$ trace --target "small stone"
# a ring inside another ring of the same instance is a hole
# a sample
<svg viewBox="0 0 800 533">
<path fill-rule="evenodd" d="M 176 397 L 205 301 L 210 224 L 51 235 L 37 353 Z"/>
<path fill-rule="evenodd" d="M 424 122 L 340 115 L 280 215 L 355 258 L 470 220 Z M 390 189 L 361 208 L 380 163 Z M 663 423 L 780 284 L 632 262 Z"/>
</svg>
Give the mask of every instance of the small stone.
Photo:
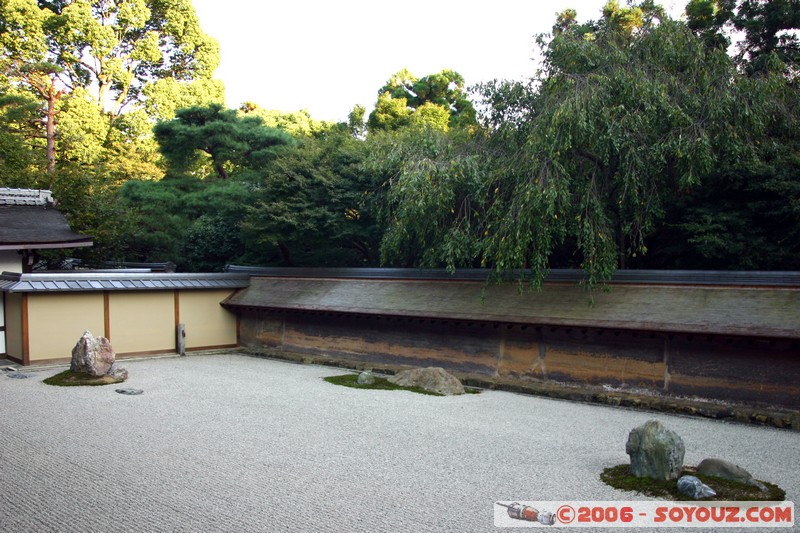
<svg viewBox="0 0 800 533">
<path fill-rule="evenodd" d="M 119 366 L 117 362 L 114 362 L 108 372 L 108 375 L 115 379 L 122 381 L 126 381 L 128 378 L 128 371 L 125 369 Z"/>
<path fill-rule="evenodd" d="M 129 388 L 123 388 L 121 389 L 116 389 L 115 392 L 125 395 L 139 395 L 143 393 L 143 390 L 139 389 Z"/>
<path fill-rule="evenodd" d="M 401 371 L 387 379 L 392 383 L 402 386 L 416 386 L 439 394 L 448 395 L 457 395 L 465 393 L 464 387 L 457 378 L 440 367 L 420 368 Z"/>
<path fill-rule="evenodd" d="M 375 378 L 371 371 L 364 371 L 359 374 L 357 378 L 357 383 L 364 385 L 370 385 L 375 383 Z"/>
<path fill-rule="evenodd" d="M 680 492 L 694 499 L 698 499 L 716 496 L 716 492 L 708 486 L 704 484 L 701 480 L 694 476 L 684 475 L 677 480 L 677 487 Z"/>
<path fill-rule="evenodd" d="M 659 421 L 651 420 L 643 425 L 634 429 L 630 432 L 626 446 L 626 452 L 630 457 L 632 475 L 639 477 L 647 477 L 660 480 L 670 480 L 678 478 L 683 467 L 685 448 L 683 441 L 677 433 L 667 429 Z"/>
</svg>

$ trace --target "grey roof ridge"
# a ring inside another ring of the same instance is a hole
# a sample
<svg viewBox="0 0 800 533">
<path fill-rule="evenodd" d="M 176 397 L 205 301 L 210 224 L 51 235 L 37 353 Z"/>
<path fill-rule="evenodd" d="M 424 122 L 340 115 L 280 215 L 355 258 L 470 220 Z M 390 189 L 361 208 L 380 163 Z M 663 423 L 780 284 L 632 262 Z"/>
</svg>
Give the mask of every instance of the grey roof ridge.
<svg viewBox="0 0 800 533">
<path fill-rule="evenodd" d="M 461 268 L 451 272 L 443 268 L 425 269 L 420 268 L 346 267 L 259 267 L 228 264 L 225 268 L 226 272 L 246 273 L 256 277 L 279 277 L 329 279 L 363 279 L 469 281 L 490 282 L 499 281 L 492 277 L 496 273 L 492 269 L 478 268 Z M 709 285 L 800 287 L 800 271 L 732 271 L 710 270 L 617 270 L 607 283 L 612 284 Z M 580 283 L 586 280 L 586 273 L 579 269 L 552 268 L 548 272 L 544 282 Z M 531 271 L 519 269 L 504 273 L 499 279 L 516 282 L 521 279 L 524 284 Z"/>
</svg>

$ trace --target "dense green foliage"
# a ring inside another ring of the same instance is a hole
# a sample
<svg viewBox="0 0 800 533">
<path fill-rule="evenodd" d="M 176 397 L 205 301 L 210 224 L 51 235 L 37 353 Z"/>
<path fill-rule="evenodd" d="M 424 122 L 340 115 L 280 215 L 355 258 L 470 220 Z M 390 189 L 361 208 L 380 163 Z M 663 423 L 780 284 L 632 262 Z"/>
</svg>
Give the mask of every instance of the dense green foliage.
<svg viewBox="0 0 800 533">
<path fill-rule="evenodd" d="M 242 226 L 249 261 L 262 264 L 277 263 L 288 266 L 377 266 L 380 229 L 374 210 L 372 192 L 375 186 L 368 173 L 363 171 L 361 164 L 365 156 L 365 144 L 353 138 L 344 128 L 334 128 L 314 139 L 304 139 L 295 151 L 277 159 L 270 166 L 254 192 L 253 201 Z"/>
<path fill-rule="evenodd" d="M 379 96 L 374 109 L 366 123 L 370 131 L 387 130 L 396 130 L 412 124 L 424 124 L 445 130 L 451 127 L 467 127 L 475 124 L 476 113 L 472 103 L 467 96 L 463 77 L 455 71 L 444 70 L 437 74 L 429 75 L 419 79 L 404 68 L 392 76 L 378 92 Z"/>
<path fill-rule="evenodd" d="M 154 127 L 155 137 L 171 171 L 184 172 L 196 170 L 202 165 L 202 155 L 208 156 L 211 166 L 219 179 L 229 179 L 229 170 L 246 168 L 252 170 L 261 170 L 274 159 L 279 148 L 292 143 L 289 135 L 279 129 L 266 127 L 259 116 L 242 116 L 234 110 L 227 110 L 217 103 L 206 107 L 194 107 L 178 110 L 173 120 L 161 122 Z"/>
<path fill-rule="evenodd" d="M 672 20 L 651 0 L 623 7 L 609 0 L 596 20 L 580 24 L 574 9 L 558 14 L 551 33 L 537 38 L 542 68 L 526 82 L 492 81 L 467 90 L 463 77 L 450 69 L 420 77 L 401 69 L 379 88 L 372 112 L 355 105 L 347 123 L 333 124 L 315 120 L 306 111 L 284 112 L 246 103 L 236 110 L 223 107 L 223 86 L 211 78 L 219 57 L 218 44 L 202 32 L 189 0 L 63 0 L 56 2 L 0 0 L 0 186 L 51 188 L 75 229 L 95 236 L 95 248 L 75 252 L 90 260 L 174 261 L 181 270 L 218 270 L 228 263 L 299 266 L 488 267 L 500 278 L 524 268 L 523 277 L 536 286 L 551 267 L 577 267 L 587 271 L 589 287 L 601 283 L 619 268 L 800 269 L 800 182 L 798 74 L 800 10 L 796 1 L 690 0 L 685 22 Z M 734 30 L 743 38 L 730 46 Z"/>
<path fill-rule="evenodd" d="M 163 176 L 158 150 L 150 130 L 157 119 L 170 118 L 178 107 L 220 101 L 223 95 L 222 83 L 210 79 L 219 62 L 218 44 L 202 32 L 190 0 L 63 0 L 48 2 L 32 0 L 0 0 L 0 186 L 51 188 L 75 230 L 94 236 L 95 248 L 74 251 L 84 259 L 101 260 L 126 256 L 130 215 L 117 209 L 117 196 L 120 185 L 130 180 L 157 179 Z"/>
<path fill-rule="evenodd" d="M 538 38 L 545 62 L 538 76 L 529 83 L 495 82 L 479 88 L 484 104 L 483 129 L 465 142 L 433 132 L 411 137 L 374 158 L 390 175 L 390 213 L 384 246 L 386 258 L 402 252 L 418 265 L 444 264 L 450 268 L 480 264 L 492 268 L 500 276 L 515 269 L 530 269 L 525 276 L 536 286 L 551 267 L 581 267 L 587 272 L 589 287 L 609 277 L 616 268 L 798 268 L 798 238 L 797 89 L 792 73 L 797 71 L 777 53 L 756 53 L 746 40 L 747 54 L 732 58 L 706 33 L 670 19 L 650 1 L 624 9 L 609 1 L 600 20 L 579 25 L 572 10 L 559 15 L 551 35 Z M 757 56 L 771 68 L 756 70 L 752 60 Z M 736 16 L 742 16 L 754 3 L 743 2 Z"/>
<path fill-rule="evenodd" d="M 370 192 L 372 186 L 361 166 L 365 148 L 364 143 L 354 138 L 344 125 L 330 128 L 322 134 L 292 140 L 287 134 L 261 125 L 261 119 L 213 106 L 180 111 L 174 121 L 160 124 L 155 130 L 168 164 L 168 176 L 159 181 L 129 181 L 121 189 L 121 206 L 138 221 L 129 236 L 127 259 L 139 261 L 174 261 L 181 270 L 218 270 L 228 263 L 298 266 L 377 265 L 380 234 Z M 227 167 L 224 173 L 215 174 L 204 170 L 203 155 L 214 168 Z M 187 115 L 216 118 L 187 125 Z"/>
<path fill-rule="evenodd" d="M 734 66 L 724 51 L 706 48 L 683 24 L 664 19 L 643 24 L 636 33 L 615 23 L 613 17 L 583 26 L 569 26 L 547 43 L 542 84 L 523 104 L 524 122 L 505 122 L 497 126 L 503 139 L 501 157 L 519 152 L 517 168 L 501 167 L 491 186 L 497 191 L 488 220 L 487 260 L 501 268 L 518 268 L 529 262 L 536 282 L 547 267 L 552 248 L 568 240 L 575 241 L 575 263 L 588 272 L 590 283 L 609 277 L 613 270 L 648 252 L 648 238 L 663 221 L 665 209 L 679 197 L 699 188 L 710 171 L 725 160 L 752 165 L 751 142 L 762 134 L 765 95 L 757 93 L 762 89 L 737 78 Z M 507 225 L 505 217 L 510 213 L 517 224 Z M 520 225 L 530 230 L 520 235 Z"/>
<path fill-rule="evenodd" d="M 161 262 L 172 261 L 183 271 L 216 271 L 241 254 L 242 245 L 238 230 L 243 214 L 242 205 L 248 201 L 249 190 L 242 182 L 216 180 L 206 183 L 192 176 L 167 177 L 159 181 L 130 180 L 120 190 L 120 208 L 128 213 L 137 222 L 128 231 L 126 249 L 123 256 L 113 258 L 134 261 Z"/>
<path fill-rule="evenodd" d="M 674 232 L 660 231 L 653 239 L 657 263 L 677 267 L 712 268 L 719 264 L 726 268 L 755 269 L 800 269 L 800 193 L 798 139 L 798 111 L 800 103 L 796 76 L 800 65 L 800 40 L 794 30 L 800 27 L 800 3 L 793 1 L 717 0 L 693 0 L 687 5 L 688 26 L 711 47 L 728 48 L 731 39 L 725 27 L 732 27 L 741 37 L 735 58 L 740 74 L 739 82 L 759 106 L 743 109 L 760 126 L 752 130 L 748 145 L 750 159 L 726 158 L 707 175 L 702 187 L 672 205 L 667 217 Z M 671 249 L 675 257 L 664 257 Z"/>
</svg>

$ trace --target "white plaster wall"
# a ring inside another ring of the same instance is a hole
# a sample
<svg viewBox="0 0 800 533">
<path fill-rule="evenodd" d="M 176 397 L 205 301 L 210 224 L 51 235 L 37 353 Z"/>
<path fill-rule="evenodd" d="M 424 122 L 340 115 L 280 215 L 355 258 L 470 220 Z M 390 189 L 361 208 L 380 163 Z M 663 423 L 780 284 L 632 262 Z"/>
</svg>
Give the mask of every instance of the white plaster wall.
<svg viewBox="0 0 800 533">
<path fill-rule="evenodd" d="M 0 250 L 0 273 L 5 271 L 12 272 L 22 272 L 22 256 L 15 250 Z"/>
<path fill-rule="evenodd" d="M 14 250 L 0 250 L 0 273 L 5 272 L 22 272 L 22 264 L 21 255 Z M 5 323 L 4 294 L 0 294 L 0 355 L 6 354 L 6 335 L 4 329 Z"/>
</svg>

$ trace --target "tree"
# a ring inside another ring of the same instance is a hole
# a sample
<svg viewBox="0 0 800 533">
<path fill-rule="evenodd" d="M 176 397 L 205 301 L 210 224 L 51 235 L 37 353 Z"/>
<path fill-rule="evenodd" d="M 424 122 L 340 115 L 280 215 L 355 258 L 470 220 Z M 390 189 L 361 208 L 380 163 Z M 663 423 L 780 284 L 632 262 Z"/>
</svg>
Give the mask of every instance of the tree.
<svg viewBox="0 0 800 533">
<path fill-rule="evenodd" d="M 378 92 L 378 100 L 374 111 L 370 114 L 367 125 L 371 131 L 401 128 L 411 123 L 411 116 L 424 106 L 429 112 L 431 104 L 448 113 L 448 127 L 468 127 L 476 124 L 476 114 L 473 106 L 467 95 L 464 78 L 453 70 L 443 70 L 439 73 L 428 75 L 419 79 L 412 75 L 406 68 L 391 76 L 387 82 Z M 436 113 L 442 115 L 441 111 Z"/>
<path fill-rule="evenodd" d="M 285 112 L 277 110 L 269 110 L 262 108 L 255 104 L 250 102 L 246 102 L 240 106 L 239 111 L 245 115 L 260 118 L 266 127 L 280 129 L 295 137 L 319 135 L 331 128 L 333 124 L 324 121 L 320 121 L 313 118 L 308 111 L 304 109 L 296 112 Z"/>
<path fill-rule="evenodd" d="M 607 36 L 614 35 L 623 39 L 630 39 L 634 31 L 642 27 L 643 23 L 644 11 L 640 6 L 630 6 L 626 8 L 622 8 L 616 0 L 610 0 L 603 6 L 603 17 L 602 22 L 607 26 Z"/>
<path fill-rule="evenodd" d="M 58 76 L 64 70 L 53 62 L 53 58 L 48 56 L 46 23 L 47 15 L 41 11 L 33 0 L 3 0 L 0 11 L 0 45 L 2 45 L 2 69 L 8 76 L 18 80 L 22 87 L 29 89 L 32 94 L 44 101 L 43 115 L 45 126 L 45 131 L 47 162 L 47 172 L 51 174 L 55 171 L 55 119 L 57 112 L 57 105 L 66 90 L 58 85 Z"/>
<path fill-rule="evenodd" d="M 159 87 L 174 79 L 186 92 L 191 92 L 193 80 L 209 79 L 219 63 L 219 45 L 202 32 L 190 0 L 68 0 L 38 3 L 34 0 L 1 0 L 0 5 L 0 66 L 17 87 L 27 90 L 42 102 L 41 111 L 49 173 L 54 173 L 56 165 L 57 127 L 60 101 L 77 89 L 93 93 L 95 103 L 111 123 L 125 111 L 139 106 L 145 97 L 155 99 Z M 215 97 L 221 97 L 221 86 L 217 85 Z"/>
<path fill-rule="evenodd" d="M 472 143 L 466 143 L 442 129 L 422 126 L 390 132 L 371 133 L 367 141 L 369 156 L 365 163 L 367 172 L 373 175 L 384 193 L 377 200 L 380 216 L 386 227 L 381 243 L 381 259 L 383 264 L 410 267 L 471 266 L 480 255 L 479 242 L 484 222 L 486 176 L 482 158 Z"/>
<path fill-rule="evenodd" d="M 142 106 L 147 116 L 154 120 L 169 120 L 175 117 L 176 110 L 216 103 L 220 105 L 224 103 L 224 88 L 221 81 L 207 78 L 197 79 L 190 83 L 171 77 L 157 79 L 144 87 L 141 92 L 145 99 Z"/>
<path fill-rule="evenodd" d="M 534 279 L 548 267 L 547 259 L 556 244 L 574 239 L 580 266 L 587 272 L 590 285 L 609 277 L 616 268 L 625 268 L 628 262 L 647 251 L 646 237 L 662 222 L 665 209 L 676 196 L 696 189 L 721 160 L 752 160 L 751 141 L 764 127 L 765 93 L 751 91 L 752 85 L 738 83 L 734 64 L 722 50 L 708 49 L 683 24 L 666 19 L 643 26 L 636 32 L 614 20 L 614 11 L 607 8 L 591 40 L 581 31 L 565 31 L 551 40 L 545 50 L 545 73 L 532 110 L 522 128 L 525 149 L 520 169 L 496 183 L 499 191 L 490 210 L 488 257 L 520 268 L 527 260 L 534 268 Z M 516 223 L 506 224 L 502 218 L 510 213 Z M 530 233 L 518 233 L 521 225 L 531 228 Z M 512 122 L 510 135 L 519 134 Z M 496 139 L 503 139 L 505 124 Z M 637 14 L 632 20 L 645 20 Z"/>
<path fill-rule="evenodd" d="M 451 116 L 449 111 L 444 107 L 438 104 L 427 102 L 418 107 L 410 119 L 410 125 L 423 126 L 444 131 L 448 130 Z"/>
<path fill-rule="evenodd" d="M 224 109 L 220 104 L 212 104 L 206 107 L 195 107 L 179 110 L 173 120 L 161 122 L 155 126 L 154 133 L 162 153 L 169 163 L 173 171 L 184 172 L 198 164 L 203 153 L 210 158 L 211 164 L 218 177 L 222 179 L 229 179 L 229 169 L 242 166 L 254 169 L 263 168 L 275 155 L 275 149 L 292 143 L 291 138 L 281 130 L 265 127 L 259 117 L 246 115 L 242 117 L 236 110 Z"/>
<path fill-rule="evenodd" d="M 367 127 L 368 131 L 388 130 L 397 130 L 410 124 L 410 119 L 412 111 L 408 105 L 407 99 L 403 97 L 393 97 L 390 92 L 385 92 L 380 94 L 374 109 L 370 114 L 367 123 Z"/>
<path fill-rule="evenodd" d="M 55 12 L 43 7 L 47 18 L 46 27 L 50 34 L 49 53 L 57 53 L 57 63 L 64 68 L 65 81 L 87 87 L 92 82 L 97 84 L 96 95 L 98 104 L 114 116 L 118 116 L 124 108 L 141 100 L 143 89 L 156 81 L 171 78 L 181 82 L 210 78 L 219 63 L 219 44 L 203 33 L 190 0 L 74 0 L 70 2 L 60 2 L 61 6 Z"/>
<path fill-rule="evenodd" d="M 243 251 L 240 228 L 246 205 L 251 202 L 251 191 L 247 183 L 233 179 L 224 181 L 216 180 L 205 181 L 189 176 L 168 176 L 162 180 L 152 181 L 131 180 L 122 186 L 119 197 L 119 207 L 131 217 L 132 223 L 128 233 L 124 252 L 118 257 L 133 261 L 163 262 L 172 260 L 182 271 L 219 271 L 226 263 L 235 262 Z"/>
<path fill-rule="evenodd" d="M 44 157 L 44 152 L 36 149 L 35 145 L 38 140 L 38 131 L 35 125 L 38 121 L 38 103 L 30 96 L 24 93 L 6 92 L 0 89 L 0 186 L 9 187 L 27 187 L 46 188 L 46 183 L 42 181 L 32 181 L 31 176 L 39 177 L 41 168 L 45 168 L 47 163 Z"/>
<path fill-rule="evenodd" d="M 738 83 L 762 103 L 758 112 L 762 127 L 751 135 L 752 159 L 733 158 L 720 162 L 693 195 L 681 198 L 667 214 L 671 229 L 658 232 L 654 243 L 674 249 L 681 264 L 694 268 L 724 267 L 746 269 L 800 269 L 797 256 L 800 251 L 800 162 L 797 157 L 800 100 L 796 82 L 800 44 L 795 31 L 800 28 L 800 3 L 793 1 L 717 1 L 693 0 L 687 7 L 688 26 L 711 47 L 728 49 L 730 32 L 737 31 L 742 37 L 737 45 L 737 65 L 746 78 Z"/>
<path fill-rule="evenodd" d="M 678 196 L 693 191 L 720 161 L 753 161 L 753 143 L 764 130 L 769 93 L 742 82 L 731 59 L 722 50 L 710 49 L 683 24 L 671 20 L 649 2 L 620 11 L 614 2 L 608 2 L 601 20 L 581 25 L 570 22 L 571 16 L 561 17 L 560 31 L 550 38 L 540 38 L 545 63 L 540 77 L 531 84 L 498 83 L 483 86 L 484 99 L 491 106 L 484 119 L 487 137 L 476 136 L 468 153 L 456 159 L 449 150 L 405 154 L 403 182 L 410 184 L 386 234 L 414 238 L 419 249 L 439 249 L 422 262 L 443 261 L 449 268 L 481 262 L 501 275 L 515 269 L 530 268 L 526 275 L 534 285 L 540 283 L 555 257 L 567 250 L 566 263 L 584 268 L 590 288 L 647 251 L 647 238 L 664 219 L 665 208 Z M 458 178 L 447 178 L 449 166 L 471 169 L 466 163 L 478 156 L 480 172 L 458 170 Z M 458 216 L 461 198 L 468 198 L 469 216 Z M 390 250 L 407 245 L 401 240 L 389 241 Z M 420 220 L 437 228 L 420 228 Z"/>
<path fill-rule="evenodd" d="M 359 139 L 363 139 L 366 134 L 366 123 L 365 119 L 366 109 L 363 105 L 355 105 L 348 115 L 348 120 L 347 125 L 350 132 L 353 137 Z"/>
<path fill-rule="evenodd" d="M 243 240 L 248 251 L 246 258 L 248 262 L 258 264 L 279 264 L 287 266 L 376 266 L 378 262 L 378 246 L 381 229 L 377 221 L 375 196 L 379 191 L 371 172 L 365 172 L 361 165 L 366 155 L 364 142 L 353 137 L 348 127 L 343 124 L 319 137 L 305 137 L 295 149 L 285 151 L 265 168 L 254 194 L 255 202 L 250 206 L 243 224 Z"/>
<path fill-rule="evenodd" d="M 796 75 L 800 58 L 800 36 L 796 33 L 800 26 L 800 3 L 796 0 L 691 0 L 686 7 L 687 23 L 690 28 L 705 39 L 709 45 L 725 48 L 731 43 L 726 31 L 730 27 L 736 31 L 741 32 L 744 36 L 737 45 L 739 51 L 738 59 L 749 74 L 761 73 L 780 65 Z M 777 60 L 777 64 L 771 60 Z"/>
</svg>

